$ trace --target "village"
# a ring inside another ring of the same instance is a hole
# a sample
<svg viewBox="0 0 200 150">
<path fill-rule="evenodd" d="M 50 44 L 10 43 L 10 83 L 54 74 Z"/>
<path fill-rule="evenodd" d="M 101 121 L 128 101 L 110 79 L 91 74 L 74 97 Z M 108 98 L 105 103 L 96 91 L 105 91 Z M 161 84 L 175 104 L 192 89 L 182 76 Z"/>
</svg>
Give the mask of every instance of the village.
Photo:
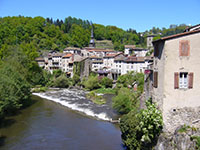
<svg viewBox="0 0 200 150">
<path fill-rule="evenodd" d="M 75 64 L 79 62 L 84 62 L 85 65 L 81 73 L 82 74 L 81 78 L 84 77 L 88 77 L 90 72 L 96 72 L 100 76 L 106 76 L 116 81 L 118 77 L 131 71 L 143 73 L 147 70 L 152 66 L 153 60 L 153 55 L 148 55 L 148 53 L 153 47 L 152 43 L 154 35 L 147 36 L 147 45 L 148 49 L 144 48 L 139 48 L 134 45 L 125 45 L 124 52 L 116 51 L 112 49 L 104 49 L 96 48 L 94 39 L 93 32 L 91 32 L 91 38 L 90 42 L 89 47 L 80 48 L 70 47 L 65 48 L 62 53 L 54 51 L 50 51 L 47 56 L 37 58 L 36 61 L 38 62 L 39 66 L 51 73 L 55 70 L 59 69 L 66 73 L 66 77 L 73 77 L 74 73 L 73 74 Z"/>
</svg>

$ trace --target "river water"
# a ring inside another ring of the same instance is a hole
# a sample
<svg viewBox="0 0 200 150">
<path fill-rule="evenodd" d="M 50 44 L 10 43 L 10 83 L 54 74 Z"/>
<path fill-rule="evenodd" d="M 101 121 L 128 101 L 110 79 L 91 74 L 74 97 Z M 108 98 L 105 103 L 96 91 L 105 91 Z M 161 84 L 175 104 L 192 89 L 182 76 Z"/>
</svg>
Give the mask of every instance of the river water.
<svg viewBox="0 0 200 150">
<path fill-rule="evenodd" d="M 122 150 L 121 133 L 118 126 L 109 122 L 111 119 L 116 117 L 115 113 L 110 107 L 111 103 L 109 99 L 110 96 L 107 97 L 108 101 L 106 104 L 101 106 L 93 104 L 92 102 L 87 100 L 83 91 L 73 90 L 68 90 L 64 89 L 66 90 L 61 90 L 48 92 L 41 94 L 36 94 L 31 97 L 35 103 L 31 106 L 21 111 L 20 113 L 13 117 L 8 118 L 6 127 L 0 129 L 0 149 L 5 150 Z"/>
</svg>

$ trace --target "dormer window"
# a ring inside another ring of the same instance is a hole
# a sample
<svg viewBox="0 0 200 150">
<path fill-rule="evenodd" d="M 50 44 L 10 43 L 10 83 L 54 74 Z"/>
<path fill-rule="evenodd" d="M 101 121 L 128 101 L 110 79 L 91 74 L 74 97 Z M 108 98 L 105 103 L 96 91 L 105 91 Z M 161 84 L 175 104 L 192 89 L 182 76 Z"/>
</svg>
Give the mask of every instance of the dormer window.
<svg viewBox="0 0 200 150">
<path fill-rule="evenodd" d="M 190 48 L 189 41 L 187 40 L 182 40 L 181 42 L 180 40 L 179 47 L 179 56 L 189 56 Z"/>
</svg>

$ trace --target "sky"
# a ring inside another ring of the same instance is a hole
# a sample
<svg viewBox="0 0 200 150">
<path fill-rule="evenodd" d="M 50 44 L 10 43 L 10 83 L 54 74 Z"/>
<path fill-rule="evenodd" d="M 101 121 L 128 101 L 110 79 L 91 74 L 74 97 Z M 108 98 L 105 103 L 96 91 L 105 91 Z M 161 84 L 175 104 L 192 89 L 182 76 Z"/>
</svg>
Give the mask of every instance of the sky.
<svg viewBox="0 0 200 150">
<path fill-rule="evenodd" d="M 167 28 L 172 24 L 176 24 L 178 25 L 184 23 L 188 25 L 190 24 L 193 25 L 200 24 L 200 0 L 137 0 L 0 0 L 0 17 L 11 16 L 17 16 L 19 15 L 33 17 L 37 16 L 41 16 L 45 18 L 49 17 L 55 19 L 63 19 L 69 16 L 91 21 L 94 23 L 106 25 L 113 25 L 126 30 L 130 28 L 134 29 L 138 32 L 143 32 L 152 28 L 152 27 Z"/>
</svg>

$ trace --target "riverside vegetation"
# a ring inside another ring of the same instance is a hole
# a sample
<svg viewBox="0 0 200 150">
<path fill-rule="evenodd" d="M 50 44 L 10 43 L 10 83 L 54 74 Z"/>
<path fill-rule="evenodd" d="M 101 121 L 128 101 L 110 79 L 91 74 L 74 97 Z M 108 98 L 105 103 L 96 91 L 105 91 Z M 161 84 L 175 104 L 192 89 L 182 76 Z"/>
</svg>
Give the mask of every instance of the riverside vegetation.
<svg viewBox="0 0 200 150">
<path fill-rule="evenodd" d="M 141 95 L 143 91 L 144 79 L 144 75 L 141 73 L 128 72 L 130 73 L 123 75 L 118 78 L 116 88 L 118 89 L 117 91 L 117 95 L 113 100 L 113 107 L 122 115 L 120 123 L 120 127 L 122 134 L 122 138 L 123 142 L 127 149 L 131 149 L 129 150 L 136 149 L 138 150 L 143 149 L 152 149 L 152 147 L 156 145 L 158 137 L 160 134 L 162 130 L 163 121 L 161 112 L 157 109 L 155 104 L 150 100 L 146 100 L 146 109 L 139 110 L 139 100 Z M 138 87 L 136 91 L 134 91 L 132 87 L 133 83 L 137 83 Z"/>
</svg>

